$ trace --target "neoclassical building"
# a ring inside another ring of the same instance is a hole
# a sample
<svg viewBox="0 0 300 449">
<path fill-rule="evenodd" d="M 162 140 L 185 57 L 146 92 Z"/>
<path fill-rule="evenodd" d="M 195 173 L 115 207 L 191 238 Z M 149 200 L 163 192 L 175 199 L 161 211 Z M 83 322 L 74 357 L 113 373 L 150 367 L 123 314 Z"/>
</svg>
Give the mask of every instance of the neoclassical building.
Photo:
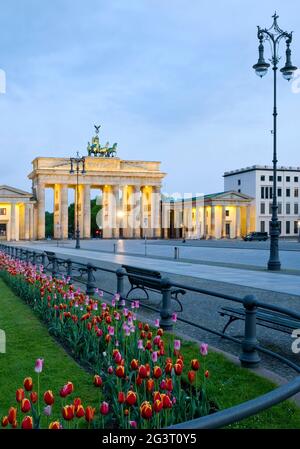
<svg viewBox="0 0 300 449">
<path fill-rule="evenodd" d="M 22 239 L 27 240 L 35 238 L 34 219 L 34 209 L 36 205 L 36 202 L 33 197 L 32 193 L 27 192 L 5 185 L 0 185 L 0 240 L 17 240 Z"/>
<path fill-rule="evenodd" d="M 201 197 L 178 199 L 166 199 L 162 201 L 162 236 L 165 238 L 178 238 L 201 239 L 239 238 L 249 232 L 255 230 L 255 208 L 252 197 L 235 191 L 227 191 L 218 193 L 205 195 Z"/>
</svg>

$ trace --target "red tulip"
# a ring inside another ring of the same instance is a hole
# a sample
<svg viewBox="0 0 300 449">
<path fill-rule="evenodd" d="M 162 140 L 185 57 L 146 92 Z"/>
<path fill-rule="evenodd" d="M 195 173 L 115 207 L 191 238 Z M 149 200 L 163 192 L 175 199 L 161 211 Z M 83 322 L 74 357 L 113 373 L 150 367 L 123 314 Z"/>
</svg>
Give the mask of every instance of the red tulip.
<svg viewBox="0 0 300 449">
<path fill-rule="evenodd" d="M 116 371 L 116 376 L 120 378 L 123 378 L 125 375 L 125 371 L 124 366 L 120 365 L 119 366 L 118 365 L 116 369 L 115 373 Z"/>
<path fill-rule="evenodd" d="M 191 384 L 195 381 L 195 371 L 189 371 L 188 374 L 188 379 Z"/>
<path fill-rule="evenodd" d="M 142 364 L 139 368 L 139 369 L 138 373 L 140 378 L 143 379 L 147 377 L 147 370 L 145 366 L 143 365 Z"/>
<path fill-rule="evenodd" d="M 164 332 L 163 329 L 159 328 L 157 331 L 157 335 L 162 336 L 163 336 Z"/>
<path fill-rule="evenodd" d="M 168 362 L 166 365 L 165 369 L 165 373 L 167 374 L 171 374 L 172 369 L 173 365 L 172 367 L 172 362 Z"/>
<path fill-rule="evenodd" d="M 193 359 L 192 361 L 191 359 L 191 367 L 194 371 L 198 371 L 200 367 L 200 363 L 197 359 Z"/>
<path fill-rule="evenodd" d="M 151 419 L 152 417 L 152 408 L 151 404 L 147 401 L 145 401 L 141 404 L 140 409 L 141 416 L 145 419 Z"/>
<path fill-rule="evenodd" d="M 136 393 L 132 391 L 128 391 L 126 398 L 126 403 L 131 406 L 133 406 L 137 401 L 137 397 Z"/>
<path fill-rule="evenodd" d="M 159 400 L 155 400 L 153 404 L 153 408 L 156 413 L 158 413 L 162 410 L 163 406 L 163 401 Z"/>
<path fill-rule="evenodd" d="M 31 391 L 33 387 L 33 382 L 31 377 L 27 377 L 26 379 L 25 377 L 23 384 L 26 391 Z"/>
<path fill-rule="evenodd" d="M 150 329 L 150 328 L 149 324 L 145 323 L 144 325 L 144 329 L 147 333 Z"/>
<path fill-rule="evenodd" d="M 174 370 L 176 375 L 178 375 L 178 376 L 182 374 L 183 367 L 182 364 L 180 364 L 176 363 L 174 366 Z"/>
<path fill-rule="evenodd" d="M 171 378 L 167 378 L 169 379 L 166 379 L 166 388 L 168 391 L 172 391 L 173 389 L 172 379 Z"/>
<path fill-rule="evenodd" d="M 173 405 L 171 400 L 169 396 L 165 394 L 162 394 L 162 396 L 163 408 L 167 409 L 168 408 L 172 408 L 172 404 Z"/>
<path fill-rule="evenodd" d="M 26 398 L 25 397 L 22 401 L 21 405 L 21 409 L 23 413 L 28 413 L 31 408 L 31 406 L 30 401 Z"/>
<path fill-rule="evenodd" d="M 60 392 L 60 396 L 63 398 L 71 394 L 74 390 L 74 386 L 72 382 L 69 382 L 61 388 Z"/>
<path fill-rule="evenodd" d="M 79 404 L 75 409 L 76 413 L 76 417 L 79 418 L 81 418 L 85 416 L 85 411 L 83 406 L 81 405 L 83 404 Z"/>
<path fill-rule="evenodd" d="M 94 408 L 90 406 L 89 405 L 86 409 L 85 414 L 85 418 L 87 422 L 91 422 L 94 418 L 95 412 L 95 408 Z"/>
<path fill-rule="evenodd" d="M 51 390 L 49 390 L 44 393 L 44 403 L 45 401 L 46 405 L 50 405 L 50 406 L 54 404 L 54 396 Z"/>
<path fill-rule="evenodd" d="M 100 413 L 103 415 L 107 415 L 109 412 L 109 404 L 107 402 L 103 402 L 100 407 Z"/>
<path fill-rule="evenodd" d="M 152 379 L 148 379 L 146 385 L 147 391 L 150 392 L 154 389 L 154 380 Z"/>
<path fill-rule="evenodd" d="M 17 409 L 15 407 L 11 407 L 9 410 L 8 415 L 8 420 L 10 424 L 13 424 L 14 421 L 16 421 L 17 413 Z"/>
<path fill-rule="evenodd" d="M 117 364 L 120 364 L 122 359 L 121 353 L 118 351 L 117 351 L 114 356 L 114 359 Z"/>
<path fill-rule="evenodd" d="M 33 429 L 33 418 L 30 416 L 25 416 L 23 420 L 21 425 L 22 429 Z"/>
<path fill-rule="evenodd" d="M 51 422 L 49 426 L 49 429 L 56 430 L 62 429 L 61 428 L 61 426 L 59 421 L 54 421 L 56 422 Z"/>
<path fill-rule="evenodd" d="M 25 396 L 24 390 L 21 388 L 20 388 L 16 390 L 16 401 L 19 403 L 21 403 Z"/>
<path fill-rule="evenodd" d="M 37 402 L 38 398 L 38 396 L 36 392 L 31 392 L 30 395 L 30 399 L 33 404 Z"/>
<path fill-rule="evenodd" d="M 131 369 L 135 370 L 137 369 L 139 364 L 138 360 L 134 359 L 131 361 Z"/>
<path fill-rule="evenodd" d="M 208 378 L 210 374 L 208 370 L 206 370 L 205 373 L 205 377 Z"/>
<path fill-rule="evenodd" d="M 76 409 L 77 408 L 82 404 L 82 403 L 80 398 L 75 398 L 73 402 L 73 403 Z"/>
<path fill-rule="evenodd" d="M 8 423 L 9 425 L 8 417 L 6 416 L 5 415 L 2 419 L 1 423 L 2 427 L 7 427 Z"/>
<path fill-rule="evenodd" d="M 143 382 L 143 379 L 138 375 L 136 379 L 136 384 L 137 386 L 141 386 Z"/>
<path fill-rule="evenodd" d="M 74 417 L 75 408 L 74 405 L 67 405 L 62 408 L 62 414 L 64 419 L 68 421 L 73 419 Z"/>
<path fill-rule="evenodd" d="M 94 378 L 94 385 L 97 387 L 101 387 L 103 383 L 102 379 L 99 375 L 95 375 Z"/>
<path fill-rule="evenodd" d="M 160 366 L 155 366 L 153 369 L 153 376 L 157 379 L 159 379 L 162 375 L 162 368 L 161 370 Z"/>
<path fill-rule="evenodd" d="M 118 395 L 118 402 L 121 403 L 121 404 L 125 402 L 126 398 L 124 392 L 119 392 Z"/>
</svg>

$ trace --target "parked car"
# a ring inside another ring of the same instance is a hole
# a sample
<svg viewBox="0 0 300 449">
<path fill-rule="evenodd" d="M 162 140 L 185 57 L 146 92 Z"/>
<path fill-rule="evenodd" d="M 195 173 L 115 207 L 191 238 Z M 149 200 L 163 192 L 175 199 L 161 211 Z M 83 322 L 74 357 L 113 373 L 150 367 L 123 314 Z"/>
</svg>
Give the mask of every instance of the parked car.
<svg viewBox="0 0 300 449">
<path fill-rule="evenodd" d="M 251 232 L 244 237 L 244 241 L 253 241 L 255 240 L 260 241 L 264 241 L 268 240 L 268 233 L 266 232 Z"/>
</svg>

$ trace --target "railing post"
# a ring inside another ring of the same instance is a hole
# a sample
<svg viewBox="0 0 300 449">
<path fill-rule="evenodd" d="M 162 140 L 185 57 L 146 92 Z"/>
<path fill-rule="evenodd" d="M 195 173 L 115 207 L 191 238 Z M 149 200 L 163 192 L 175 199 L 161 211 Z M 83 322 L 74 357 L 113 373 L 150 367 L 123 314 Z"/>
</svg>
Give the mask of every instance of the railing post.
<svg viewBox="0 0 300 449">
<path fill-rule="evenodd" d="M 43 253 L 41 255 L 41 264 L 43 267 L 44 268 L 45 268 L 46 256 L 46 255 L 47 254 Z"/>
<path fill-rule="evenodd" d="M 29 260 L 29 251 L 27 250 L 25 250 L 25 260 L 28 264 Z"/>
<path fill-rule="evenodd" d="M 256 348 L 257 343 L 256 332 L 256 323 L 257 301 L 256 297 L 253 295 L 245 295 L 243 302 L 245 310 L 245 331 L 244 338 L 242 342 L 242 352 L 239 358 L 243 367 L 252 368 L 257 367 L 261 360 Z"/>
<path fill-rule="evenodd" d="M 178 247 L 174 247 L 174 259 L 179 259 L 179 248 Z"/>
<path fill-rule="evenodd" d="M 115 255 L 117 252 L 117 245 L 115 242 L 113 245 L 114 251 L 113 249 Z"/>
<path fill-rule="evenodd" d="M 162 329 L 167 330 L 172 330 L 173 326 L 173 323 L 171 317 L 172 317 L 171 302 L 171 284 L 170 279 L 166 277 L 161 279 L 162 299 L 162 304 L 160 314 L 161 319 L 160 321 L 160 325 Z"/>
<path fill-rule="evenodd" d="M 72 274 L 72 261 L 71 259 L 67 259 L 66 264 L 67 262 L 67 279 L 68 277 L 71 282 Z"/>
<path fill-rule="evenodd" d="M 55 256 L 53 256 L 52 263 L 52 276 L 55 277 L 56 277 L 56 276 L 58 272 L 58 264 L 57 257 Z"/>
<path fill-rule="evenodd" d="M 122 268 L 120 268 L 116 270 L 117 280 L 117 292 L 120 296 L 120 300 L 123 300 L 125 295 L 124 291 L 124 287 L 125 273 L 126 273 L 124 269 Z"/>
<path fill-rule="evenodd" d="M 90 296 L 92 296 L 95 292 L 95 284 L 94 280 L 93 271 L 95 271 L 95 267 L 92 264 L 88 263 L 87 266 L 87 279 L 86 294 Z"/>
<path fill-rule="evenodd" d="M 32 264 L 35 265 L 36 265 L 36 253 L 34 250 L 32 253 Z"/>
</svg>

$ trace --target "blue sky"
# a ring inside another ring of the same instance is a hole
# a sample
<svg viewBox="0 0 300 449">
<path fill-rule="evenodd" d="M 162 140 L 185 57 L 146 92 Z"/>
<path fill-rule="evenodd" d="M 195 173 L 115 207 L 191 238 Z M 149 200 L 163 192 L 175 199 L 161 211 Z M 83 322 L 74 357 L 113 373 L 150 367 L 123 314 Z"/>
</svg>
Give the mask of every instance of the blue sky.
<svg viewBox="0 0 300 449">
<path fill-rule="evenodd" d="M 70 156 L 78 151 L 84 154 L 95 123 L 102 124 L 101 141 L 118 142 L 120 158 L 128 159 L 161 160 L 163 170 L 168 173 L 163 187 L 166 192 L 201 192 L 208 193 L 223 190 L 223 171 L 255 164 L 270 164 L 272 157 L 272 83 L 271 73 L 261 80 L 253 73 L 252 66 L 257 60 L 256 25 L 270 26 L 275 8 L 279 15 L 279 26 L 288 31 L 293 30 L 292 59 L 294 64 L 300 66 L 300 6 L 298 0 L 275 1 L 241 0 L 216 1 L 182 0 L 54 0 L 50 2 L 34 0 L 2 0 L 0 19 L 0 69 L 5 70 L 7 78 L 7 93 L 0 96 L 0 146 L 1 150 L 0 183 L 28 189 L 30 185 L 27 175 L 31 169 L 31 162 L 35 156 Z M 300 93 L 293 92 L 291 84 L 279 77 L 278 85 L 278 105 L 279 109 L 278 140 L 279 163 L 300 166 L 298 143 L 300 135 L 299 122 Z"/>
</svg>

